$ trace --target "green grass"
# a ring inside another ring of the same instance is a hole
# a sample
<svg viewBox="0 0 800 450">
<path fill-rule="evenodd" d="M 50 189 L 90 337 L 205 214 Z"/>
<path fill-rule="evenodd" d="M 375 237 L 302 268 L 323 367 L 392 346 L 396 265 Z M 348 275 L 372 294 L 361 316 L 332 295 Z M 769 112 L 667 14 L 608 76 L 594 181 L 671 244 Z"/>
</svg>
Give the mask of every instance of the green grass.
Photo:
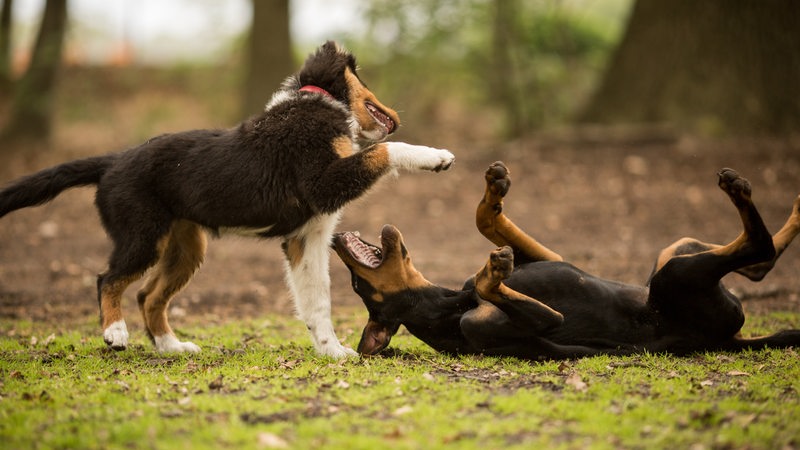
<svg viewBox="0 0 800 450">
<path fill-rule="evenodd" d="M 162 355 L 154 352 L 140 333 L 134 333 L 133 345 L 125 352 L 106 351 L 94 320 L 62 331 L 49 324 L 0 320 L 0 441 L 3 449 L 52 448 L 425 448 L 689 448 L 779 448 L 800 446 L 800 367 L 796 350 L 700 354 L 685 358 L 649 354 L 630 357 L 594 357 L 576 361 L 531 363 L 508 358 L 480 357 L 452 357 L 436 354 L 403 332 L 392 341 L 393 356 L 339 361 L 314 356 L 305 330 L 301 323 L 280 316 L 257 320 L 185 327 L 185 336 L 204 347 L 200 355 Z M 798 314 L 777 313 L 752 319 L 746 331 L 754 334 L 797 326 Z M 344 319 L 346 329 L 357 329 L 359 320 L 355 315 Z M 355 345 L 359 333 L 349 333 L 348 344 Z"/>
</svg>

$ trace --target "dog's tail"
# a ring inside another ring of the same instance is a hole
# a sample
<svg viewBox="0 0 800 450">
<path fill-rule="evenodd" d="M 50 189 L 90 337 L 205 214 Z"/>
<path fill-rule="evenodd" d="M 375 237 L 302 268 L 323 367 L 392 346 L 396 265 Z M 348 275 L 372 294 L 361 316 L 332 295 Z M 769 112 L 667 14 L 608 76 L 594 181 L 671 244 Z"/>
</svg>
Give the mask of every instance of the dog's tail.
<svg viewBox="0 0 800 450">
<path fill-rule="evenodd" d="M 97 184 L 116 158 L 116 155 L 107 155 L 73 161 L 49 168 L 14 181 L 0 190 L 0 218 L 10 212 L 27 207 L 40 205 L 49 202 L 66 189 L 74 187 Z"/>
</svg>

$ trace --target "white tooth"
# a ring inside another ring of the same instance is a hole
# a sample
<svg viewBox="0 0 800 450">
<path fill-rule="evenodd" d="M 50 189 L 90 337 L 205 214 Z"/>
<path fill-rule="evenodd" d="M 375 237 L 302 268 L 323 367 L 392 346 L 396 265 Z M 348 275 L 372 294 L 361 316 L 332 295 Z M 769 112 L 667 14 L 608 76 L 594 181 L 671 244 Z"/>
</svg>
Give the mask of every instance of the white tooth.
<svg viewBox="0 0 800 450">
<path fill-rule="evenodd" d="M 360 237 L 360 233 L 359 231 L 355 231 L 351 233 L 353 234 L 352 235 L 356 237 Z"/>
</svg>

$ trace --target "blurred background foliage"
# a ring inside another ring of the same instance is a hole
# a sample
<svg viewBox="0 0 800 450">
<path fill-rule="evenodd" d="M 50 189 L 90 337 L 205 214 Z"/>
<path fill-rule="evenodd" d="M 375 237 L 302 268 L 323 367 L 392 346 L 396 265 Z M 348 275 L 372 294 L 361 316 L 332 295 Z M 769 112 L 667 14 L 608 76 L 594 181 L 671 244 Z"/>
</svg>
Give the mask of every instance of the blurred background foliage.
<svg viewBox="0 0 800 450">
<path fill-rule="evenodd" d="M 158 133 L 197 127 L 227 127 L 260 110 L 283 80 L 325 39 L 337 39 L 356 54 L 365 81 L 382 100 L 399 111 L 404 124 L 397 138 L 442 146 L 479 142 L 499 143 L 555 130 L 578 130 L 588 125 L 666 125 L 677 131 L 717 136 L 744 134 L 796 135 L 800 122 L 800 4 L 791 0 L 669 0 L 408 0 L 400 2 L 389 0 L 240 0 L 224 4 L 212 1 L 122 1 L 116 29 L 97 7 L 112 4 L 87 0 L 41 0 L 40 17 L 16 24 L 12 10 L 30 1 L 0 0 L 0 154 L 9 154 L 15 147 L 33 151 L 27 141 L 46 141 L 55 133 L 93 135 L 107 127 L 118 142 L 135 142 Z M 94 16 L 66 17 L 73 6 L 95 4 Z M 112 50 L 105 59 L 87 58 L 94 46 L 111 42 Z M 132 26 L 163 20 L 160 32 Z M 21 29 L 36 37 L 23 45 L 18 44 Z M 147 50 L 136 46 L 141 40 L 149 43 Z M 224 11 L 235 4 L 233 16 Z"/>
<path fill-rule="evenodd" d="M 367 4 L 365 16 L 368 24 L 366 35 L 347 40 L 361 58 L 370 62 L 366 67 L 377 75 L 378 90 L 402 101 L 401 107 L 422 123 L 428 123 L 438 115 L 458 114 L 447 109 L 463 108 L 490 121 L 490 127 L 502 136 L 513 137 L 548 126 L 562 125 L 572 120 L 586 101 L 623 29 L 631 1 L 569 2 L 529 2 L 518 0 L 415 0 L 400 2 L 389 0 L 374 0 Z"/>
</svg>

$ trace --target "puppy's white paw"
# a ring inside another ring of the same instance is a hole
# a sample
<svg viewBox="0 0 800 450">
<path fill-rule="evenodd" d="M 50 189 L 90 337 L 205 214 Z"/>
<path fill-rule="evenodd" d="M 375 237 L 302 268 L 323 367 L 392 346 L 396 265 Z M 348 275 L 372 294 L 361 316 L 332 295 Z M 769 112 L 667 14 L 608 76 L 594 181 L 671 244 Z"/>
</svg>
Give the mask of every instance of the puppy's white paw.
<svg viewBox="0 0 800 450">
<path fill-rule="evenodd" d="M 446 170 L 453 164 L 455 157 L 450 151 L 446 150 L 417 145 L 413 145 L 400 142 L 390 142 L 386 144 L 389 154 L 390 164 L 395 168 L 410 170 L 427 170 L 439 172 L 439 171 Z"/>
<path fill-rule="evenodd" d="M 129 335 L 124 319 L 113 323 L 103 331 L 103 337 L 106 344 L 115 351 L 124 350 L 127 348 Z"/>
<path fill-rule="evenodd" d="M 330 340 L 329 342 L 323 345 L 316 345 L 315 348 L 318 354 L 324 356 L 328 356 L 332 357 L 336 359 L 340 359 L 348 357 L 354 357 L 359 356 L 357 352 L 349 348 L 342 345 L 337 341 L 334 340 L 332 344 Z"/>
<path fill-rule="evenodd" d="M 157 351 L 164 353 L 197 353 L 201 351 L 200 347 L 191 342 L 186 341 L 184 342 L 178 340 L 176 336 L 171 334 L 167 334 L 162 336 L 155 336 L 154 340 Z"/>
</svg>

